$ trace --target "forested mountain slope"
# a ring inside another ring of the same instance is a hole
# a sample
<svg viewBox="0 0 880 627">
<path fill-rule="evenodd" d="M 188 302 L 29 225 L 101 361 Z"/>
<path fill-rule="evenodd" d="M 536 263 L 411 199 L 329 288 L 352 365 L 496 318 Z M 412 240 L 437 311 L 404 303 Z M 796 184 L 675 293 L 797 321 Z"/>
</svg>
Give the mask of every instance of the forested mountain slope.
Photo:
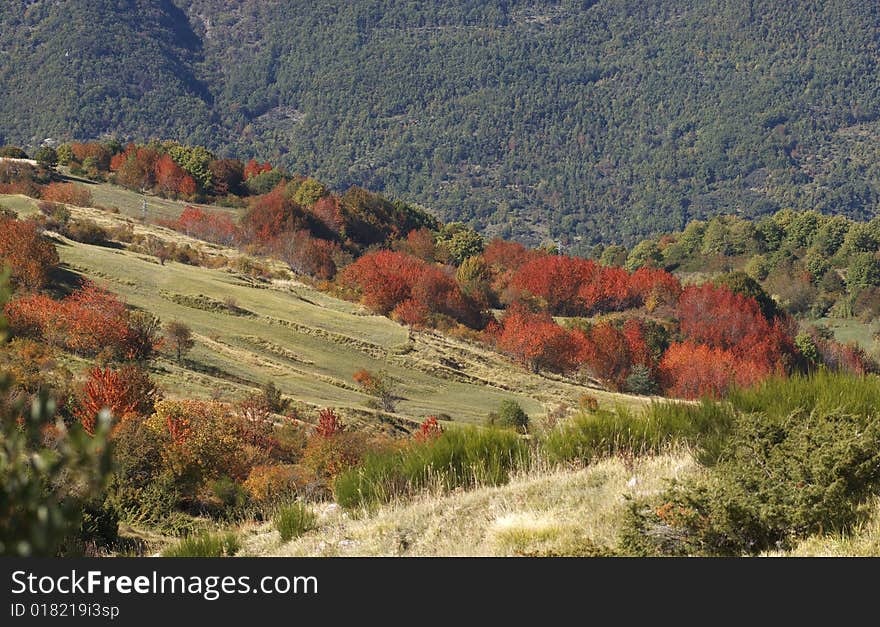
<svg viewBox="0 0 880 627">
<path fill-rule="evenodd" d="M 880 6 L 856 1 L 686 0 L 523 2 L 361 0 L 341 2 L 194 0 L 15 0 L 0 7 L 0 78 L 5 86 L 0 102 L 0 140 L 29 144 L 69 131 L 81 139 L 115 132 L 120 139 L 160 136 L 209 145 L 221 153 L 254 154 L 343 187 L 357 183 L 433 207 L 445 218 L 471 220 L 488 232 L 535 242 L 551 238 L 580 253 L 597 241 L 635 242 L 639 236 L 682 228 L 691 219 L 726 211 L 758 216 L 782 207 L 811 208 L 863 218 L 875 214 L 879 197 L 876 146 L 878 107 L 877 37 Z"/>
</svg>

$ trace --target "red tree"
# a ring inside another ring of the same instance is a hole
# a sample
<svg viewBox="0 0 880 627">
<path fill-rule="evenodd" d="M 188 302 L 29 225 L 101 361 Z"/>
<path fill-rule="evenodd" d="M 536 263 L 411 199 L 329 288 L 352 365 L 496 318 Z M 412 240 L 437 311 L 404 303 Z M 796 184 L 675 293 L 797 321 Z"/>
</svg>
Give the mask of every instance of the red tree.
<svg viewBox="0 0 880 627">
<path fill-rule="evenodd" d="M 95 368 L 89 371 L 87 380 L 78 397 L 74 414 L 88 433 L 93 434 L 97 417 L 102 410 L 108 410 L 113 418 L 118 421 L 124 420 L 134 412 L 138 404 L 138 400 L 133 393 L 129 380 L 121 372 L 107 368 Z"/>
<path fill-rule="evenodd" d="M 255 159 L 251 159 L 244 168 L 244 180 L 247 180 L 262 173 L 273 170 L 271 164 L 267 162 L 260 164 Z"/>
<path fill-rule="evenodd" d="M 584 338 L 582 333 L 567 331 L 554 322 L 548 313 L 533 313 L 515 305 L 505 316 L 496 340 L 498 348 L 533 370 L 545 369 L 560 372 L 567 372 L 576 368 L 585 349 L 583 344 Z"/>
<path fill-rule="evenodd" d="M 28 221 L 19 221 L 13 218 L 0 218 L 0 267 L 6 266 L 10 269 L 12 282 L 16 285 L 28 290 L 39 290 L 47 284 L 49 273 L 59 264 L 59 258 L 54 245 L 41 234 L 35 223 Z"/>
<path fill-rule="evenodd" d="M 386 314 L 393 312 L 400 320 L 409 324 L 423 324 L 425 320 L 423 314 L 432 313 L 443 314 L 470 326 L 477 326 L 480 321 L 480 312 L 476 304 L 463 293 L 454 278 L 441 268 L 401 252 L 382 250 L 364 255 L 346 269 L 343 276 L 344 282 L 360 290 L 364 304 L 377 313 Z"/>
</svg>

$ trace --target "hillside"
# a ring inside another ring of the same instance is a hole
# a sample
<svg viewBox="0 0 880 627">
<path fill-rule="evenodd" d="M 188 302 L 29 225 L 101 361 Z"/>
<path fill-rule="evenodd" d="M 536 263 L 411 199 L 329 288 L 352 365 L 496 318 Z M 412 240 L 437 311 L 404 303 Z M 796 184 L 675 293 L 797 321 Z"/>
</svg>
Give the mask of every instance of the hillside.
<svg viewBox="0 0 880 627">
<path fill-rule="evenodd" d="M 481 424 L 503 399 L 514 398 L 535 417 L 564 402 L 574 407 L 585 388 L 569 378 L 533 375 L 485 347 L 432 332 L 411 331 L 385 317 L 372 315 L 356 304 L 338 300 L 294 279 L 260 280 L 224 269 L 212 269 L 172 262 L 162 265 L 153 257 L 119 247 L 83 244 L 57 235 L 58 248 L 63 268 L 92 280 L 122 297 L 131 306 L 151 312 L 164 321 L 185 320 L 195 334 L 196 346 L 181 367 L 170 356 L 155 363 L 153 375 L 174 396 L 208 398 L 219 388 L 222 397 L 231 400 L 271 381 L 287 396 L 308 407 L 340 407 L 373 423 L 375 411 L 366 405 L 370 397 L 358 388 L 351 376 L 359 369 L 387 373 L 395 383 L 397 420 L 420 422 L 425 415 L 446 415 L 453 420 Z M 70 207 L 74 219 L 91 220 L 108 229 L 129 224 L 136 233 L 192 246 L 218 256 L 241 257 L 241 252 L 205 243 L 156 225 L 143 225 L 123 215 L 95 209 Z M 588 391 L 604 404 L 643 404 L 645 400 L 596 388 Z M 25 215 L 37 210 L 33 201 L 22 196 L 0 196 L 0 203 Z M 93 185 L 97 197 L 125 202 L 127 192 L 114 187 Z M 151 217 L 162 217 L 175 203 L 151 203 Z M 232 312 L 224 302 L 231 297 L 236 303 Z"/>
<path fill-rule="evenodd" d="M 138 139 L 159 135 L 207 145 L 221 153 L 261 157 L 316 176 L 339 188 L 359 184 L 432 207 L 444 218 L 471 221 L 486 232 L 533 242 L 560 240 L 567 250 L 585 252 L 597 241 L 633 242 L 644 235 L 680 229 L 691 219 L 727 212 L 755 216 L 783 207 L 811 208 L 863 218 L 874 214 L 878 200 L 875 140 L 878 135 L 877 6 L 846 0 L 813 3 L 713 0 L 626 2 L 615 0 L 540 2 L 430 2 L 417 5 L 394 0 L 333 3 L 203 0 L 101 2 L 17 0 L 0 9 L 0 76 L 9 88 L 0 103 L 0 140 L 33 146 L 45 137 L 86 139 L 106 134 Z"/>
</svg>

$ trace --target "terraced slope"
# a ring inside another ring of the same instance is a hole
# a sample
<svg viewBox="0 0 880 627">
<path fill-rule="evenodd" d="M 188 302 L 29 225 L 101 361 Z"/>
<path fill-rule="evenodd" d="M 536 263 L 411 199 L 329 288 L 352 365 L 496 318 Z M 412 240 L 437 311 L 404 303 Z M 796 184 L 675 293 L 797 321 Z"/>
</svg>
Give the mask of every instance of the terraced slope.
<svg viewBox="0 0 880 627">
<path fill-rule="evenodd" d="M 414 332 L 384 317 L 372 315 L 359 305 L 334 298 L 294 279 L 263 282 L 227 269 L 210 269 L 169 262 L 162 267 L 154 257 L 119 248 L 79 243 L 57 236 L 60 258 L 67 269 L 95 281 L 123 298 L 132 306 L 153 312 L 164 321 L 179 319 L 192 326 L 197 345 L 180 366 L 169 356 L 156 362 L 155 375 L 171 395 L 234 398 L 271 380 L 288 396 L 306 405 L 339 407 L 371 420 L 370 397 L 360 391 L 351 376 L 360 369 L 386 373 L 396 383 L 396 420 L 420 420 L 426 415 L 446 414 L 456 421 L 478 423 L 505 398 L 514 398 L 535 418 L 561 403 L 575 405 L 579 396 L 588 392 L 604 403 L 645 403 L 646 399 L 587 388 L 570 379 L 532 374 L 477 344 L 429 332 Z M 195 240 L 161 227 L 143 225 L 124 215 L 71 207 L 74 218 L 89 218 L 107 227 L 130 224 L 136 232 L 199 247 L 211 254 L 234 257 L 242 253 Z M 33 211 L 33 203 L 22 197 L 0 197 L 0 203 L 22 212 Z M 224 304 L 230 296 L 237 306 L 232 310 Z"/>
</svg>

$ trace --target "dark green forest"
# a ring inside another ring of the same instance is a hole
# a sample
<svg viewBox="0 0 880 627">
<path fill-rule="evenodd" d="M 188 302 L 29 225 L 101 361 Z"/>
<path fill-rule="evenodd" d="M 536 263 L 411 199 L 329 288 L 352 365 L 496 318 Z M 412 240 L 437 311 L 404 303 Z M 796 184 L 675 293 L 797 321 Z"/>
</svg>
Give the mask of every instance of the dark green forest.
<svg viewBox="0 0 880 627">
<path fill-rule="evenodd" d="M 121 140 L 159 137 L 206 145 L 221 155 L 254 156 L 322 179 L 341 189 L 357 184 L 430 207 L 443 218 L 467 221 L 488 233 L 535 243 L 555 239 L 566 252 L 586 253 L 597 242 L 633 243 L 651 234 L 682 229 L 689 221 L 728 212 L 751 218 L 786 208 L 811 209 L 865 220 L 877 214 L 880 77 L 877 66 L 880 5 L 853 0 L 676 0 L 446 1 L 358 0 L 313 3 L 300 0 L 7 0 L 0 8 L 0 141 L 35 148 L 44 140 L 92 139 L 111 135 Z"/>
</svg>

